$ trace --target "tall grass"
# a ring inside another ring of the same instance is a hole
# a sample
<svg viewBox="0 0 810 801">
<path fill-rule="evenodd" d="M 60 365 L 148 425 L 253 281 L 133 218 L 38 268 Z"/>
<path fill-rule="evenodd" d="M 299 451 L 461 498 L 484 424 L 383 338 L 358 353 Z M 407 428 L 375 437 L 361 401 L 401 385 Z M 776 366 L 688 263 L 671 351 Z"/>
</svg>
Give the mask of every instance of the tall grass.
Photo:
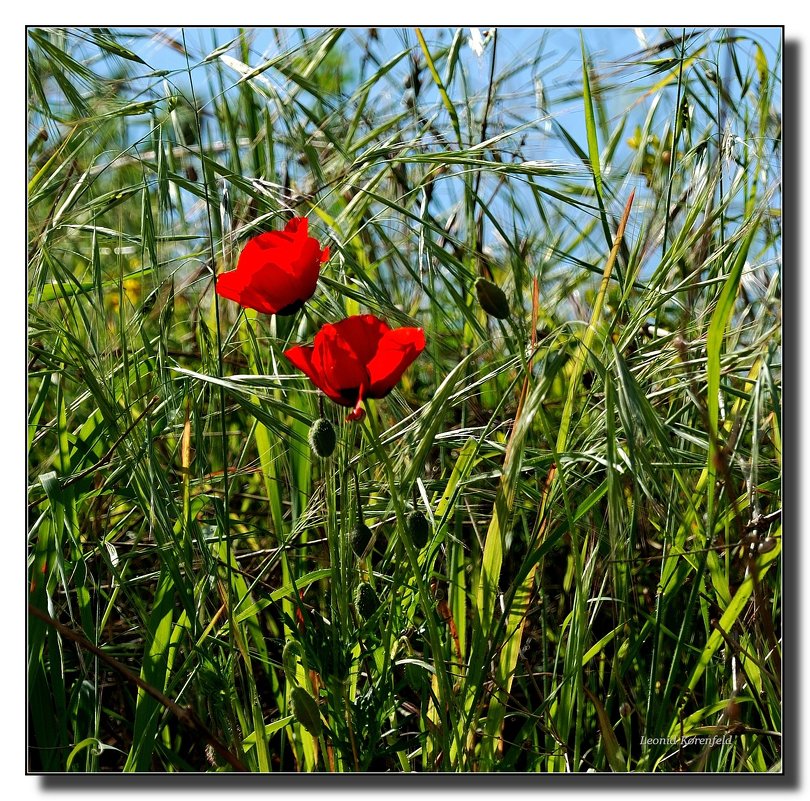
<svg viewBox="0 0 810 801">
<path fill-rule="evenodd" d="M 32 771 L 288 771 L 753 772 L 781 770 L 781 55 L 756 30 L 663 30 L 636 52 L 600 54 L 591 32 L 489 30 L 477 55 L 466 30 L 172 31 L 31 28 L 28 33 L 29 83 L 29 481 L 28 766 Z M 281 352 L 310 338 L 322 323 L 369 310 L 393 324 L 423 326 L 428 347 L 388 398 L 369 402 L 363 423 L 348 423 L 329 401 L 323 411 L 338 430 L 338 450 L 326 461 L 310 452 L 306 434 L 323 401 Z M 332 252 L 315 296 L 295 317 L 268 317 L 216 298 L 213 276 L 231 268 L 248 237 L 281 226 L 291 213 L 309 216 L 311 230 Z M 511 316 L 499 321 L 481 309 L 473 284 L 481 276 L 506 291 Z M 308 723 L 290 701 L 295 686 L 317 700 L 320 727 Z M 421 549 L 405 523 L 413 508 L 427 514 L 432 535 Z M 354 605 L 359 582 L 372 584 L 380 607 L 366 619 Z M 375 535 L 365 556 L 354 554 L 349 537 L 361 517 Z"/>
</svg>

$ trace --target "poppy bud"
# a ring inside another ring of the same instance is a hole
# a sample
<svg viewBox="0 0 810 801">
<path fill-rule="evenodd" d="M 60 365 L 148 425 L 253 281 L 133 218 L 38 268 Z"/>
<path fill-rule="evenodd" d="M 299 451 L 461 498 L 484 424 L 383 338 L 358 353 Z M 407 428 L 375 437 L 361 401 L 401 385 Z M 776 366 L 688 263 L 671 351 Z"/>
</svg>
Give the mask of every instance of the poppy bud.
<svg viewBox="0 0 810 801">
<path fill-rule="evenodd" d="M 424 514 L 420 510 L 415 510 L 408 515 L 406 521 L 408 533 L 416 548 L 420 550 L 427 544 L 431 531 L 429 522 Z"/>
<path fill-rule="evenodd" d="M 373 587 L 368 582 L 361 582 L 357 588 L 355 598 L 355 607 L 363 619 L 367 620 L 372 616 L 379 606 L 379 599 Z"/>
<path fill-rule="evenodd" d="M 492 282 L 486 279 L 479 277 L 475 282 L 475 287 L 478 300 L 483 310 L 489 315 L 498 319 L 507 319 L 510 315 L 509 304 L 506 296 L 502 289 Z"/>
<path fill-rule="evenodd" d="M 336 435 L 333 425 L 325 418 L 321 417 L 314 422 L 309 431 L 308 440 L 312 450 L 319 458 L 328 458 L 333 454 L 336 444 Z"/>
<path fill-rule="evenodd" d="M 317 703 L 307 691 L 300 687 L 295 687 L 291 693 L 291 711 L 297 722 L 301 724 L 313 737 L 318 737 L 322 731 L 322 725 L 318 708 Z"/>
<path fill-rule="evenodd" d="M 294 678 L 296 671 L 297 663 L 297 659 L 300 654 L 300 647 L 295 640 L 287 640 L 282 653 L 282 662 L 285 673 L 290 681 Z"/>
<path fill-rule="evenodd" d="M 350 536 L 350 542 L 352 549 L 358 557 L 362 557 L 367 549 L 372 537 L 372 531 L 360 520 Z"/>
</svg>

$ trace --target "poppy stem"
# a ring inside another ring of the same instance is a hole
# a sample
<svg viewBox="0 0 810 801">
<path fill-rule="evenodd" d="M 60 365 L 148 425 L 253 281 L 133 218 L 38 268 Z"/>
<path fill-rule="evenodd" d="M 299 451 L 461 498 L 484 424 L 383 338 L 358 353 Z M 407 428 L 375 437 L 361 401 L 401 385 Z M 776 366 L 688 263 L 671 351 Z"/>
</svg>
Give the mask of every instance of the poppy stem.
<svg viewBox="0 0 810 801">
<path fill-rule="evenodd" d="M 445 662 L 442 658 L 442 642 L 436 621 L 435 604 L 419 566 L 419 553 L 414 545 L 408 530 L 405 512 L 398 489 L 398 485 L 390 459 L 379 443 L 370 421 L 364 418 L 359 421 L 367 440 L 385 471 L 391 499 L 397 519 L 400 542 L 403 546 L 414 578 L 428 631 L 434 669 L 439 685 L 439 702 L 437 711 L 442 721 L 441 730 L 446 733 L 451 732 L 456 741 L 455 745 L 459 752 L 464 748 L 457 726 L 448 726 L 445 717 L 453 707 L 453 694 Z"/>
<path fill-rule="evenodd" d="M 354 481 L 356 498 L 357 508 L 357 524 L 359 525 L 364 522 L 362 506 L 362 499 L 360 489 L 359 479 L 356 468 L 352 467 L 351 471 Z"/>
</svg>

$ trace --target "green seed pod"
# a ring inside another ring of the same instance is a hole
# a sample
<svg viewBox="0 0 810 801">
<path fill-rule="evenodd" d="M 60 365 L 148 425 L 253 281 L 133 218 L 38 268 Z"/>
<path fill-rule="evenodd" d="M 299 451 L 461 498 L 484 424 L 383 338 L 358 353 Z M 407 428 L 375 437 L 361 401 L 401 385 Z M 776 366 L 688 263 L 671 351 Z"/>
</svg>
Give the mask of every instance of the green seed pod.
<svg viewBox="0 0 810 801">
<path fill-rule="evenodd" d="M 309 431 L 308 438 L 310 446 L 314 453 L 321 458 L 327 458 L 333 454 L 336 446 L 336 435 L 333 425 L 325 418 L 321 417 L 314 422 Z"/>
<path fill-rule="evenodd" d="M 486 279 L 479 277 L 475 282 L 475 288 L 478 300 L 483 310 L 489 315 L 498 319 L 507 319 L 510 315 L 509 303 L 503 290 L 494 283 Z"/>
<path fill-rule="evenodd" d="M 406 520 L 407 529 L 411 539 L 416 548 L 421 550 L 427 543 L 431 533 L 430 523 L 424 514 L 420 510 L 416 510 L 409 513 Z"/>
<path fill-rule="evenodd" d="M 318 737 L 322 731 L 322 725 L 317 703 L 309 693 L 304 689 L 300 687 L 295 687 L 291 693 L 291 711 L 297 722 L 301 724 L 313 737 Z"/>
<path fill-rule="evenodd" d="M 363 522 L 359 522 L 350 536 L 350 542 L 352 549 L 358 557 L 362 557 L 367 549 L 372 538 L 372 532 Z"/>
<path fill-rule="evenodd" d="M 355 596 L 355 607 L 363 619 L 367 620 L 372 616 L 379 606 L 379 599 L 373 587 L 368 582 L 361 582 L 357 588 Z"/>
</svg>

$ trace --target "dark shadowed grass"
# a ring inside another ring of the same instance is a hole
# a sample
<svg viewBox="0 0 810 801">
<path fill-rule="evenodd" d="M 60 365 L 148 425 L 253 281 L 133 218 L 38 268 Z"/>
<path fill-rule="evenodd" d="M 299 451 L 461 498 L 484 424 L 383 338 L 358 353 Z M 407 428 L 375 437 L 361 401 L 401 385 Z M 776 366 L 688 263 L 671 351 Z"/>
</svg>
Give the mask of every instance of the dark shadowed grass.
<svg viewBox="0 0 810 801">
<path fill-rule="evenodd" d="M 764 772 L 781 766 L 781 54 L 760 31 L 664 29 L 636 52 L 600 54 L 589 32 L 504 29 L 483 34 L 478 56 L 467 30 L 181 30 L 29 29 L 29 622 L 28 626 L 29 768 L 36 771 L 664 771 Z M 345 423 L 343 409 L 326 402 L 323 411 L 338 431 L 337 450 L 325 461 L 311 453 L 306 434 L 319 413 L 319 394 L 281 355 L 292 344 L 310 341 L 321 323 L 364 312 L 426 330 L 427 348 L 387 399 L 369 402 L 363 423 Z M 281 226 L 292 214 L 308 216 L 312 233 L 332 251 L 312 301 L 293 317 L 267 317 L 215 297 L 213 275 L 231 268 L 248 237 Z M 503 320 L 486 315 L 473 286 L 480 276 L 504 289 L 511 314 Z M 361 581 L 373 586 L 379 608 L 361 615 L 355 596 Z M 370 546 L 358 557 L 349 541 L 360 519 L 373 532 Z M 405 521 L 418 508 L 431 524 L 423 547 Z M 304 712 L 295 687 L 317 700 L 317 714 Z"/>
</svg>

